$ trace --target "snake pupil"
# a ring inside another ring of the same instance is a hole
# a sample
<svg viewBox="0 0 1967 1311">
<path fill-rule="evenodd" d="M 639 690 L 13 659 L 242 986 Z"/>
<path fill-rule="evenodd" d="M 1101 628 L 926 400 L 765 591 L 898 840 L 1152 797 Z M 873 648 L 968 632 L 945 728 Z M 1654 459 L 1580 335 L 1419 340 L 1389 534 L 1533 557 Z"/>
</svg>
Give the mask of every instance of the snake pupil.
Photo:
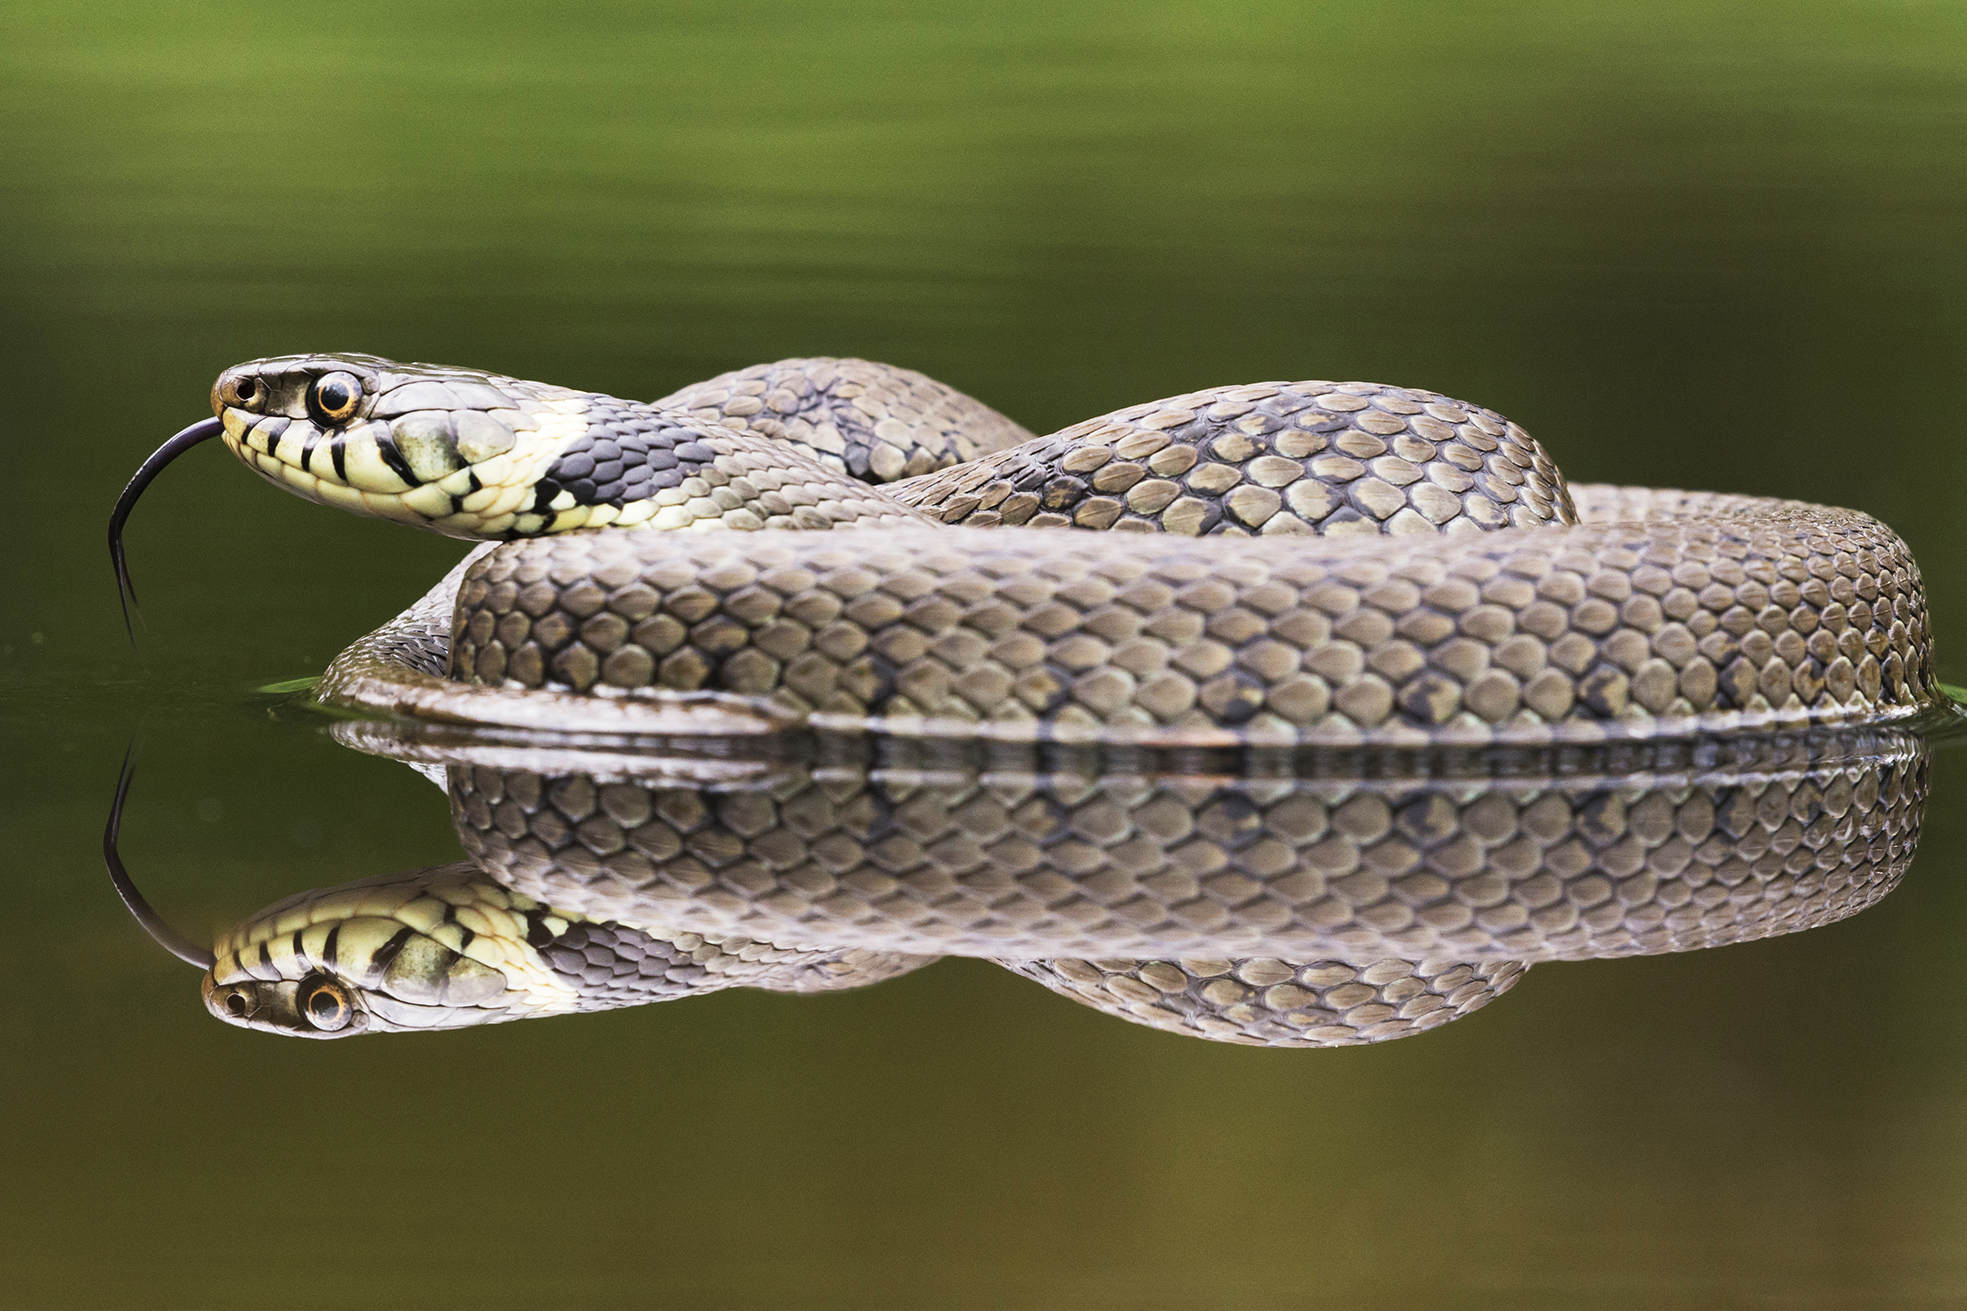
<svg viewBox="0 0 1967 1311">
<path fill-rule="evenodd" d="M 350 418 L 353 414 L 361 394 L 360 384 L 348 373 L 330 373 L 315 382 L 309 394 L 309 407 L 317 418 L 328 423 L 339 423 Z"/>
<path fill-rule="evenodd" d="M 300 998 L 300 1010 L 313 1028 L 323 1031 L 334 1031 L 345 1027 L 353 1017 L 353 1009 L 349 999 L 338 984 L 325 978 L 312 983 L 303 983 Z"/>
</svg>

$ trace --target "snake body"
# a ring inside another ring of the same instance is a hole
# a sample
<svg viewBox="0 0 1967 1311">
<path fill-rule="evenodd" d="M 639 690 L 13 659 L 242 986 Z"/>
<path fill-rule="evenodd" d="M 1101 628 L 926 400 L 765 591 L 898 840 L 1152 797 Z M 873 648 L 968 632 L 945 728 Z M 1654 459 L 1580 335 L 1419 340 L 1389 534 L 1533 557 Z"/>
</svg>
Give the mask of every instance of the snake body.
<svg viewBox="0 0 1967 1311">
<path fill-rule="evenodd" d="M 419 602 L 339 656 L 317 689 L 324 701 L 427 723 L 622 735 L 817 732 L 1109 750 L 1468 749 L 1629 743 L 1653 753 L 1743 732 L 1777 767 L 1690 758 L 1664 779 L 1551 775 L 1538 782 L 1196 779 L 1181 772 L 1074 778 L 974 770 L 962 780 L 786 772 L 738 789 L 439 756 L 471 864 L 323 891 L 268 909 L 223 940 L 205 990 L 215 1015 L 284 1032 L 308 1032 L 307 984 L 339 969 L 339 1031 L 424 1028 L 622 1004 L 739 983 L 800 990 L 866 983 L 949 953 L 981 955 L 1126 1018 L 1229 1041 L 1319 1046 L 1400 1036 L 1466 1013 L 1508 987 L 1528 962 L 1707 946 L 1827 922 L 1867 905 L 1899 877 L 1916 831 L 1924 774 L 1917 738 L 1822 739 L 1836 725 L 1874 734 L 1939 704 L 1919 575 L 1903 542 L 1870 516 L 1796 501 L 1568 484 L 1539 444 L 1499 414 L 1433 393 L 1364 383 L 1268 383 L 1211 389 L 1121 410 L 1042 438 L 924 376 L 864 361 L 792 360 L 736 372 L 646 404 L 483 373 L 342 355 L 259 360 L 221 374 L 212 398 L 226 444 L 260 474 L 313 499 L 486 542 Z"/>
<path fill-rule="evenodd" d="M 297 357 L 239 366 L 214 389 L 227 443 L 266 477 L 314 498 L 464 536 L 512 538 L 329 670 L 321 695 L 358 708 L 471 722 L 658 732 L 704 724 L 1173 743 L 1543 741 L 1893 719 L 1939 703 L 1917 567 L 1900 538 L 1870 516 L 1796 501 L 1567 484 L 1537 442 L 1498 414 L 1428 392 L 1366 384 L 1274 383 L 1216 389 L 1132 407 L 1040 439 L 925 377 L 859 361 L 789 361 L 725 377 L 647 405 L 483 374 L 345 357 Z M 359 397 L 337 427 L 310 398 L 326 377 Z"/>
</svg>

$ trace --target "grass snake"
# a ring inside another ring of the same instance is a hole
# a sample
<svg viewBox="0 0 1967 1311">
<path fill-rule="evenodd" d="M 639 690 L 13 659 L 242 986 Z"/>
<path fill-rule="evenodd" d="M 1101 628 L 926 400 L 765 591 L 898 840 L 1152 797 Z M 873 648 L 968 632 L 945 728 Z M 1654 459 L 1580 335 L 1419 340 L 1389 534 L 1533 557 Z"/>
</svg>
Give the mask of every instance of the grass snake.
<svg viewBox="0 0 1967 1311">
<path fill-rule="evenodd" d="M 1807 927 L 1854 912 L 1891 886 L 1909 856 L 1924 792 L 1924 751 L 1890 726 L 1940 703 L 1917 567 L 1891 530 L 1857 511 L 1751 497 L 1568 484 L 1537 442 L 1497 413 L 1429 392 L 1361 383 L 1281 382 L 1219 388 L 1126 408 L 1042 438 L 921 374 L 859 360 L 789 360 L 727 374 L 647 405 L 470 370 L 321 354 L 254 361 L 220 375 L 213 411 L 148 460 L 117 506 L 110 539 L 127 598 L 120 529 L 141 489 L 184 448 L 216 436 L 262 476 L 311 499 L 485 543 L 417 604 L 337 657 L 318 689 L 323 701 L 394 717 L 400 730 L 352 724 L 344 738 L 402 755 L 401 725 L 635 735 L 876 735 L 884 752 L 997 749 L 1028 752 L 1638 750 L 1648 764 L 1519 780 L 1267 778 L 1045 767 L 823 771 L 783 764 L 738 783 L 548 766 L 525 754 L 435 754 L 470 862 L 293 897 L 220 936 L 205 991 L 221 1019 L 309 1035 L 436 1027 L 660 999 L 739 983 L 803 991 L 867 983 L 950 953 L 986 956 L 1103 1010 L 1199 1036 L 1285 1046 L 1370 1041 L 1436 1026 L 1507 989 L 1527 962 L 1683 949 Z M 1747 757 L 1712 753 L 1737 734 Z"/>
</svg>

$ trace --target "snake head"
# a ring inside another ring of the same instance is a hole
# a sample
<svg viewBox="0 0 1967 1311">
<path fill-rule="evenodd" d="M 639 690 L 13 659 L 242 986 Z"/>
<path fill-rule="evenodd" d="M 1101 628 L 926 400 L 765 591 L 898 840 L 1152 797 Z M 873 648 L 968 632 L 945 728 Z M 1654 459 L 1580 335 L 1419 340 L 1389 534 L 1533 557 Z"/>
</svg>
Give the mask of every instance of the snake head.
<svg viewBox="0 0 1967 1311">
<path fill-rule="evenodd" d="M 336 1038 L 367 1031 L 371 1016 L 358 991 L 331 974 L 315 974 L 301 980 L 266 981 L 247 979 L 221 985 L 208 973 L 201 988 L 206 1007 L 216 1016 L 241 1026 L 305 1037 Z"/>
<path fill-rule="evenodd" d="M 503 889 L 468 864 L 456 864 L 311 891 L 272 905 L 218 938 L 202 987 L 203 1002 L 217 1018 L 239 1026 L 302 1037 L 335 1038 L 367 1032 L 416 1031 L 472 1026 L 576 1009 L 580 996 L 545 966 L 528 942 L 552 936 L 553 913 Z"/>
<path fill-rule="evenodd" d="M 216 436 L 264 478 L 308 499 L 466 539 L 499 540 L 580 525 L 581 520 L 555 521 L 573 503 L 541 505 L 563 494 L 540 478 L 571 440 L 586 431 L 590 394 L 468 369 L 396 363 L 367 354 L 277 356 L 234 366 L 220 375 L 210 393 L 215 417 L 186 427 L 148 456 L 119 497 L 108 526 L 108 546 L 133 644 L 137 611 L 123 544 L 123 528 L 144 490 L 182 453 Z"/>
<path fill-rule="evenodd" d="M 462 368 L 398 363 L 366 354 L 278 356 L 237 365 L 219 375 L 210 397 L 227 447 L 264 478 L 310 500 L 467 539 L 491 539 L 535 533 L 552 515 L 532 513 L 539 478 L 572 436 L 586 430 L 587 393 Z"/>
</svg>

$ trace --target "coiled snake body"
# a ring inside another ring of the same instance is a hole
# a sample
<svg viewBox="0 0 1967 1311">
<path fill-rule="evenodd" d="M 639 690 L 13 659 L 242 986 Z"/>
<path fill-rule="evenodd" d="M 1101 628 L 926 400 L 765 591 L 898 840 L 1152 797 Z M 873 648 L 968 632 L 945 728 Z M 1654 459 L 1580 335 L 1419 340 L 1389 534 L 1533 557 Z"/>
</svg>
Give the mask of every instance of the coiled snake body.
<svg viewBox="0 0 1967 1311">
<path fill-rule="evenodd" d="M 489 542 L 407 612 L 338 657 L 318 689 L 325 701 L 427 723 L 626 734 L 876 733 L 888 738 L 1171 748 L 1420 748 L 1670 741 L 1724 733 L 1889 725 L 1939 703 L 1918 573 L 1902 541 L 1870 516 L 1801 502 L 1568 484 L 1539 445 L 1499 414 L 1428 392 L 1358 383 L 1268 383 L 1215 389 L 1133 407 L 1040 438 L 922 375 L 858 360 L 790 360 L 726 375 L 648 405 L 486 374 L 347 355 L 261 360 L 225 371 L 212 391 L 216 420 L 187 429 L 139 472 L 112 522 L 112 544 L 140 488 L 182 447 L 215 435 L 266 478 L 322 502 Z M 965 858 L 902 891 L 871 830 L 827 851 L 828 827 L 722 817 L 700 832 L 669 813 L 653 784 L 453 763 L 448 782 L 473 865 L 308 896 L 262 913 L 221 944 L 206 996 L 222 1018 L 309 1032 L 305 983 L 349 951 L 335 1031 L 472 1022 L 586 1005 L 572 978 L 637 1001 L 736 981 L 802 989 L 868 981 L 949 951 L 989 956 L 1104 1008 L 1211 1037 L 1316 1044 L 1394 1036 L 1464 1012 L 1509 984 L 1525 960 L 1622 953 L 1647 916 L 1642 903 L 1573 897 L 1572 940 L 1525 939 L 1521 929 L 1555 904 L 1538 876 L 1627 886 L 1629 857 L 1568 856 L 1513 871 L 1492 896 L 1482 825 L 1586 835 L 1600 822 L 1590 788 L 1509 800 L 1505 817 L 1447 786 L 1404 836 L 1393 818 L 1348 836 L 1332 825 L 1345 800 L 1315 795 L 1318 832 L 1270 831 L 1176 856 L 1154 823 L 1190 836 L 1213 801 L 1168 783 L 1083 815 L 1078 791 L 1045 812 L 1069 834 L 995 861 L 1042 910 L 964 900 Z M 1784 784 L 1854 893 L 1698 942 L 1655 937 L 1657 951 L 1804 926 L 1866 905 L 1903 867 L 1923 790 L 1895 763 L 1860 779 L 1813 747 Z M 1762 894 L 1799 873 L 1731 848 Z M 1700 809 L 1715 810 L 1696 773 L 1658 805 Z M 445 929 L 489 896 L 505 928 Z M 530 970 L 539 1004 L 510 1002 Z"/>
</svg>

